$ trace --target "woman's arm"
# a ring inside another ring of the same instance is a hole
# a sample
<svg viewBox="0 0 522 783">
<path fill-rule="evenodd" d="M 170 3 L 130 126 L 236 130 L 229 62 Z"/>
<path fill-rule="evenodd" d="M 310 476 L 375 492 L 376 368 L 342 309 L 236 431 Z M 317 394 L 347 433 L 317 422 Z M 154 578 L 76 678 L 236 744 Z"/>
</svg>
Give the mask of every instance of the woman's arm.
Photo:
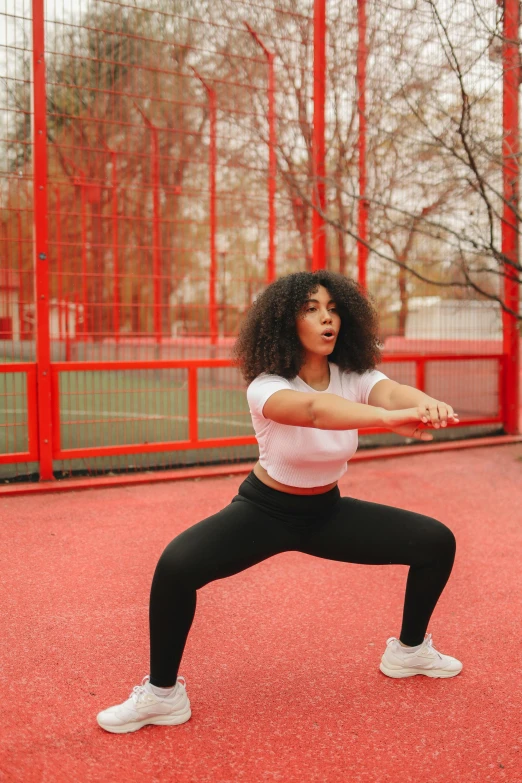
<svg viewBox="0 0 522 783">
<path fill-rule="evenodd" d="M 426 411 L 420 406 L 404 410 L 388 411 L 381 407 L 352 402 L 334 394 L 324 393 L 311 393 L 289 390 L 281 390 L 276 392 L 268 399 L 263 408 L 263 416 L 282 424 L 330 430 L 345 430 L 380 427 L 395 431 L 401 429 L 400 434 L 405 434 L 401 428 L 408 426 L 408 436 L 423 440 L 431 440 L 432 436 L 419 428 L 428 422 Z"/>
<path fill-rule="evenodd" d="M 369 394 L 369 404 L 381 407 L 387 410 L 397 410 L 410 408 L 414 406 L 424 408 L 429 419 L 428 424 L 436 428 L 446 427 L 448 423 L 456 423 L 458 417 L 451 406 L 444 402 L 435 399 L 421 391 L 410 386 L 387 379 L 376 383 Z"/>
<path fill-rule="evenodd" d="M 386 412 L 382 408 L 350 402 L 337 395 L 328 393 L 312 393 L 289 390 L 280 390 L 271 395 L 263 407 L 263 415 L 267 418 L 282 424 L 323 429 L 336 430 L 383 426 L 383 420 Z"/>
</svg>

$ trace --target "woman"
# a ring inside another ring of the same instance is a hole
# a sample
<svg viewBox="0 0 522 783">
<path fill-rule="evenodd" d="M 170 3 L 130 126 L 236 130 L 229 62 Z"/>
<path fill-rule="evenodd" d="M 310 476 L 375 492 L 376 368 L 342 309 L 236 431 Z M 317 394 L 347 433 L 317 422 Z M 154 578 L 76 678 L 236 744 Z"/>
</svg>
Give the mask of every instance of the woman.
<svg viewBox="0 0 522 783">
<path fill-rule="evenodd" d="M 462 663 L 436 651 L 426 633 L 428 622 L 450 574 L 455 556 L 455 538 L 449 529 L 436 520 L 411 512 L 341 496 L 337 485 L 357 447 L 357 429 L 377 426 L 418 440 L 432 440 L 426 429 L 443 427 L 459 421 L 451 406 L 411 387 L 394 382 L 375 369 L 379 356 L 376 313 L 356 284 L 335 273 L 293 273 L 273 283 L 260 295 L 248 313 L 234 350 L 248 387 L 247 396 L 259 449 L 259 460 L 228 507 L 184 531 L 167 546 L 157 565 L 151 589 L 150 610 L 151 671 L 126 702 L 99 713 L 98 724 L 114 734 L 134 731 L 147 724 L 174 725 L 189 720 L 191 712 L 183 678 L 178 678 L 178 669 L 196 608 L 196 591 L 213 580 L 231 576 L 276 554 L 291 550 L 349 563 L 410 565 L 400 637 L 389 639 L 379 667 L 386 676 L 401 678 L 421 674 L 432 677 L 453 677 L 461 671 Z"/>
</svg>

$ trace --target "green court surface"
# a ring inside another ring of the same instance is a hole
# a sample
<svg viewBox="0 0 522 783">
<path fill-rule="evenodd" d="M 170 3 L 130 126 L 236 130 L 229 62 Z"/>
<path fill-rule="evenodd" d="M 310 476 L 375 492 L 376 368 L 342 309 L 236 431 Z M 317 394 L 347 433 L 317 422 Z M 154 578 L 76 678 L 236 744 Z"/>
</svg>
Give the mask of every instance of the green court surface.
<svg viewBox="0 0 522 783">
<path fill-rule="evenodd" d="M 188 439 L 188 384 L 185 370 L 96 371 L 94 372 L 64 372 L 60 374 L 60 436 L 62 449 L 178 441 Z M 198 380 L 198 434 L 200 439 L 241 436 L 253 434 L 244 387 L 230 376 L 236 372 L 227 370 L 200 370 Z M 1 388 L 0 393 L 5 401 L 0 410 L 1 449 L 5 454 L 27 450 L 27 398 L 24 374 L 0 375 Z"/>
</svg>

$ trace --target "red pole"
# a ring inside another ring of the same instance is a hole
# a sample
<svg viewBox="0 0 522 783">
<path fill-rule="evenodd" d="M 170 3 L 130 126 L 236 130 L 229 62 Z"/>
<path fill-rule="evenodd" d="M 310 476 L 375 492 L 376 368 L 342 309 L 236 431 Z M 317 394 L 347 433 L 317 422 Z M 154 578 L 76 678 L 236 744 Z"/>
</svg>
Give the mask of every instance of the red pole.
<svg viewBox="0 0 522 783">
<path fill-rule="evenodd" d="M 10 244 L 8 226 L 7 220 L 1 224 L 2 236 L 1 246 L 6 258 L 5 265 L 6 263 L 5 270 L 0 264 L 0 308 L 5 305 L 6 311 L 5 309 L 6 314 L 10 314 L 10 304 L 11 304 L 9 288 L 9 252 Z M 4 285 L 2 285 L 2 277 L 3 279 Z"/>
<path fill-rule="evenodd" d="M 52 443 L 52 423 L 50 413 L 52 407 L 51 390 L 49 316 L 48 219 L 47 172 L 46 84 L 45 64 L 44 0 L 32 0 L 32 50 L 33 84 L 32 99 L 33 107 L 33 164 L 35 261 L 36 325 L 37 391 L 38 425 L 38 445 L 40 468 L 40 480 L 53 480 Z"/>
<path fill-rule="evenodd" d="M 217 307 L 216 298 L 217 268 L 216 233 L 217 226 L 216 211 L 216 178 L 217 156 L 216 138 L 217 118 L 216 96 L 215 91 L 210 87 L 196 70 L 192 68 L 193 72 L 204 87 L 208 95 L 209 100 L 210 126 L 209 155 L 209 181 L 210 207 L 210 266 L 209 289 L 209 319 L 211 344 L 216 346 L 218 339 Z"/>
<path fill-rule="evenodd" d="M 9 326 L 10 339 L 14 339 L 14 329 L 15 327 L 13 315 L 13 302 L 11 289 L 15 284 L 14 266 L 11 258 L 12 254 L 11 252 L 13 241 L 11 234 L 12 230 L 10 216 L 8 215 L 5 225 L 5 246 L 6 250 L 5 263 L 5 289 L 6 314 L 10 320 L 10 328 Z M 11 190 L 9 181 L 9 189 L 8 202 L 12 205 L 10 190 Z"/>
<path fill-rule="evenodd" d="M 135 102 L 135 105 L 152 134 L 152 168 L 153 190 L 153 295 L 154 301 L 153 324 L 156 343 L 161 343 L 161 331 L 162 327 L 161 318 L 161 285 L 160 224 L 159 181 L 159 156 L 158 129 L 150 120 L 140 107 Z"/>
<path fill-rule="evenodd" d="M 269 150 L 269 254 L 267 264 L 267 285 L 274 281 L 275 277 L 276 233 L 276 216 L 275 203 L 277 170 L 276 149 L 275 110 L 275 78 L 274 55 L 269 52 L 268 57 L 269 78 L 268 95 Z"/>
<path fill-rule="evenodd" d="M 217 160 L 216 137 L 216 100 L 215 91 L 209 89 L 210 127 L 209 170 L 210 205 L 210 269 L 209 292 L 210 320 L 211 344 L 217 344 L 218 338 L 218 330 L 216 306 L 216 289 L 217 265 L 216 242 L 216 166 Z"/>
<path fill-rule="evenodd" d="M 520 61 L 518 48 L 520 17 L 519 0 L 504 0 L 503 43 L 503 185 L 504 203 L 502 227 L 502 253 L 515 265 L 519 265 L 518 240 L 519 242 L 517 213 L 519 202 L 519 105 Z M 519 430 L 519 339 L 517 317 L 503 311 L 503 351 L 505 358 L 505 386 L 504 427 L 507 434 L 517 434 Z M 504 298 L 505 304 L 517 314 L 519 311 L 519 288 L 516 269 L 505 263 Z"/>
<path fill-rule="evenodd" d="M 18 295 L 18 316 L 20 340 L 26 339 L 23 314 L 24 296 L 24 290 L 23 281 L 24 277 L 23 272 L 23 246 L 21 218 L 20 208 L 17 213 L 18 265 L 19 282 Z"/>
<path fill-rule="evenodd" d="M 189 438 L 192 443 L 197 443 L 199 435 L 198 432 L 198 373 L 196 367 L 190 367 L 188 370 L 188 416 Z"/>
<path fill-rule="evenodd" d="M 77 173 L 72 180 L 74 185 L 80 187 L 81 201 L 81 242 L 82 246 L 81 255 L 81 274 L 82 280 L 81 284 L 82 290 L 82 326 L 81 331 L 84 337 L 87 333 L 88 313 L 88 292 L 87 270 L 88 266 L 87 259 L 87 236 L 86 213 L 86 192 L 87 186 L 85 172 L 75 164 L 75 162 L 66 156 L 63 156 L 68 163 Z M 75 339 L 78 339 L 78 335 L 80 330 L 76 329 L 75 334 Z"/>
<path fill-rule="evenodd" d="M 77 340 L 77 336 L 79 331 L 79 307 L 80 305 L 79 296 L 77 292 L 75 295 L 75 311 L 74 330 L 75 340 Z"/>
<path fill-rule="evenodd" d="M 325 211 L 325 114 L 326 66 L 326 0 L 314 0 L 314 115 L 312 144 L 313 162 L 313 189 L 312 202 L 315 207 L 312 214 L 312 270 L 324 269 L 326 265 L 326 237 L 324 220 L 317 210 Z"/>
<path fill-rule="evenodd" d="M 264 44 L 257 33 L 245 22 L 246 27 L 256 42 L 262 49 L 267 59 L 268 67 L 268 91 L 269 161 L 268 194 L 269 218 L 269 248 L 266 272 L 266 281 L 267 285 L 274 281 L 275 277 L 276 249 L 276 215 L 275 202 L 277 174 L 276 144 L 277 140 L 275 123 L 276 119 L 275 100 L 275 55 Z"/>
<path fill-rule="evenodd" d="M 81 225 L 82 247 L 82 304 L 83 310 L 82 333 L 85 338 L 87 332 L 87 322 L 88 318 L 87 314 L 88 298 L 87 273 L 87 237 L 86 214 L 85 184 L 82 179 L 80 183 L 81 193 Z"/>
<path fill-rule="evenodd" d="M 118 190 L 116 158 L 116 153 L 111 150 L 112 168 L 112 223 L 113 245 L 113 329 L 116 342 L 119 342 L 120 336 L 120 296 L 119 273 L 119 257 L 118 234 Z"/>
<path fill-rule="evenodd" d="M 66 362 L 71 361 L 71 314 L 70 310 L 71 306 L 70 300 L 67 298 L 65 302 L 65 350 Z"/>
<path fill-rule="evenodd" d="M 367 176 L 366 171 L 366 69 L 368 52 L 367 48 L 366 35 L 367 24 L 366 19 L 366 0 L 357 0 L 358 12 L 358 38 L 357 61 L 357 88 L 358 94 L 357 107 L 359 123 L 358 142 L 359 176 L 358 230 L 358 236 L 362 241 L 358 242 L 358 282 L 364 290 L 367 286 L 367 270 L 368 248 L 363 242 L 368 242 L 367 224 L 368 220 L 368 204 L 366 197 Z"/>
<path fill-rule="evenodd" d="M 161 280 L 160 276 L 161 272 L 160 245 L 160 214 L 159 191 L 159 156 L 158 129 L 150 123 L 149 125 L 152 135 L 152 152 L 153 196 L 153 274 L 154 296 L 154 312 L 153 316 L 155 339 L 157 343 L 161 343 Z"/>
<path fill-rule="evenodd" d="M 65 314 L 63 306 L 63 277 L 62 254 L 61 218 L 61 205 L 59 187 L 55 187 L 56 209 L 56 246 L 57 268 L 57 293 L 58 305 L 57 309 L 58 313 L 59 337 L 60 342 L 64 339 L 63 317 Z"/>
</svg>

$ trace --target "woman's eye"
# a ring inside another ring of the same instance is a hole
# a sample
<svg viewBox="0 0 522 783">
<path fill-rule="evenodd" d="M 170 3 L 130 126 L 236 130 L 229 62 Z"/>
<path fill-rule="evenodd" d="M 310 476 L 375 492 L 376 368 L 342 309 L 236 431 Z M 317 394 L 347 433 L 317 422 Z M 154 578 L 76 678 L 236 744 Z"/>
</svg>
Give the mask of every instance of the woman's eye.
<svg viewBox="0 0 522 783">
<path fill-rule="evenodd" d="M 316 308 L 312 307 L 308 307 L 310 308 L 307 308 L 307 312 L 310 312 L 315 311 Z"/>
</svg>

